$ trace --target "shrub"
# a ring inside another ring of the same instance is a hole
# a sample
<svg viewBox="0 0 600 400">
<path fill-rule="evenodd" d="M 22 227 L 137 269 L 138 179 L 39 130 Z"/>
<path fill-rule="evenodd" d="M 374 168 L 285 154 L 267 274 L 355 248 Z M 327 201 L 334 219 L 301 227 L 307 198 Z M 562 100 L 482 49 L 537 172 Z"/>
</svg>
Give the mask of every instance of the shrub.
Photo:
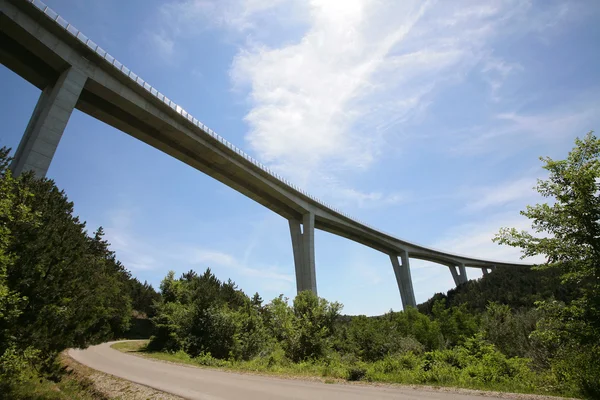
<svg viewBox="0 0 600 400">
<path fill-rule="evenodd" d="M 352 381 L 358 381 L 362 380 L 365 376 L 367 372 L 367 369 L 363 366 L 353 366 L 348 368 L 347 375 L 347 380 Z"/>
<path fill-rule="evenodd" d="M 200 365 L 211 367 L 226 367 L 231 365 L 231 362 L 213 357 L 210 352 L 205 353 L 201 353 L 197 356 L 193 358 L 194 362 L 198 363 Z"/>
</svg>

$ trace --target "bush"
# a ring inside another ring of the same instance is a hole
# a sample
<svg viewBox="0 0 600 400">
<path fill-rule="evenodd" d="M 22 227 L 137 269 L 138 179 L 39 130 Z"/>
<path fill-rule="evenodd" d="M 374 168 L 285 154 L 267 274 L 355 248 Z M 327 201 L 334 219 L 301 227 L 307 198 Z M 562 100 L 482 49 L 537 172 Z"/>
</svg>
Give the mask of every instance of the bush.
<svg viewBox="0 0 600 400">
<path fill-rule="evenodd" d="M 209 353 L 200 353 L 199 355 L 193 358 L 194 362 L 200 365 L 211 367 L 226 367 L 231 365 L 230 361 L 215 358 Z"/>
<path fill-rule="evenodd" d="M 486 311 L 482 319 L 481 328 L 487 340 L 495 345 L 501 352 L 510 357 L 515 356 L 526 357 L 532 355 L 533 350 L 529 336 L 535 329 L 537 320 L 540 313 L 536 310 L 532 310 L 517 312 L 513 312 L 509 306 L 496 303 L 489 303 Z"/>
<path fill-rule="evenodd" d="M 348 369 L 347 376 L 347 380 L 350 381 L 359 381 L 363 379 L 366 376 L 367 370 L 364 366 L 353 366 Z"/>
<path fill-rule="evenodd" d="M 397 340 L 394 349 L 391 351 L 395 354 L 408 354 L 406 353 L 418 354 L 416 355 L 423 353 L 425 347 L 418 340 L 411 336 L 406 337 L 402 337 Z"/>
</svg>

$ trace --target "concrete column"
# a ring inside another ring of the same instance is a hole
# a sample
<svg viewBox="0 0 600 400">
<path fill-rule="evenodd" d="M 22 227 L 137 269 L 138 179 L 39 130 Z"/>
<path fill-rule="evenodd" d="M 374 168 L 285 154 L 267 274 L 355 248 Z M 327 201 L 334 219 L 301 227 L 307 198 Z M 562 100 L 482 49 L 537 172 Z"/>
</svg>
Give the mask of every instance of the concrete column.
<svg viewBox="0 0 600 400">
<path fill-rule="evenodd" d="M 465 267 L 464 264 L 461 264 L 457 266 L 449 266 L 449 268 L 455 282 L 456 286 L 458 286 L 462 284 L 467 282 L 468 280 Z"/>
<path fill-rule="evenodd" d="M 405 309 L 409 306 L 416 307 L 416 303 L 410 270 L 409 257 L 408 252 L 402 250 L 400 257 L 402 264 L 399 263 L 398 256 L 393 254 L 390 255 L 390 259 L 392 263 L 395 274 L 401 297 L 403 309 Z"/>
<path fill-rule="evenodd" d="M 482 271 L 484 276 L 487 275 L 492 272 L 495 268 L 495 266 L 491 266 L 493 267 L 486 267 L 482 268 Z"/>
<path fill-rule="evenodd" d="M 292 241 L 296 276 L 297 290 L 298 293 L 306 290 L 310 290 L 317 294 L 314 246 L 314 213 L 308 213 L 303 216 L 302 224 L 297 220 L 289 220 L 289 224 Z"/>
<path fill-rule="evenodd" d="M 87 78 L 82 72 L 73 67 L 62 73 L 54 85 L 43 90 L 24 134 L 15 154 L 11 169 L 15 176 L 27 171 L 33 171 L 37 177 L 45 177 L 61 137 L 79 97 Z"/>
</svg>

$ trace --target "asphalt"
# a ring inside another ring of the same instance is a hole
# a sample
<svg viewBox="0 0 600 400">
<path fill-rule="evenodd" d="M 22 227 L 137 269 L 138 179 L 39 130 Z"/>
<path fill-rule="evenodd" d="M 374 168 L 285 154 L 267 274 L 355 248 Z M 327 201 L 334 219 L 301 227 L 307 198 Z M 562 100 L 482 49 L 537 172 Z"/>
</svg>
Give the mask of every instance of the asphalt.
<svg viewBox="0 0 600 400">
<path fill-rule="evenodd" d="M 110 347 L 115 342 L 109 342 L 82 350 L 74 349 L 69 350 L 69 355 L 78 362 L 96 370 L 189 399 L 208 400 L 243 399 L 253 400 L 278 399 L 321 399 L 336 400 L 393 399 L 410 400 L 414 399 L 437 400 L 481 400 L 481 395 L 472 395 L 453 392 L 431 391 L 410 388 L 339 384 L 329 384 L 304 380 L 284 379 L 247 374 L 241 374 L 179 365 L 157 361 L 123 353 Z M 491 400 L 500 398 L 485 396 Z"/>
</svg>

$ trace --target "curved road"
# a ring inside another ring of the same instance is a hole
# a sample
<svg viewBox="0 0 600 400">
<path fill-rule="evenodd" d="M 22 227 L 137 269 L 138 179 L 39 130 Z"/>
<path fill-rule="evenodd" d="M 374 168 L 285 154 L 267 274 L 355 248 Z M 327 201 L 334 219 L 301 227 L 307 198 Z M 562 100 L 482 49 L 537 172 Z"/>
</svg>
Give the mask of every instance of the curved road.
<svg viewBox="0 0 600 400">
<path fill-rule="evenodd" d="M 327 384 L 319 382 L 275 378 L 256 375 L 240 374 L 160 362 L 122 353 L 110 347 L 114 342 L 109 342 L 83 350 L 71 349 L 68 354 L 77 361 L 94 369 L 131 381 L 186 398 L 199 400 L 252 399 L 330 399 L 334 400 L 395 399 L 410 400 L 414 399 L 437 400 L 481 400 L 481 395 L 466 395 L 449 392 L 419 390 L 407 388 L 383 387 L 336 384 Z M 485 396 L 490 400 L 499 398 Z"/>
</svg>

